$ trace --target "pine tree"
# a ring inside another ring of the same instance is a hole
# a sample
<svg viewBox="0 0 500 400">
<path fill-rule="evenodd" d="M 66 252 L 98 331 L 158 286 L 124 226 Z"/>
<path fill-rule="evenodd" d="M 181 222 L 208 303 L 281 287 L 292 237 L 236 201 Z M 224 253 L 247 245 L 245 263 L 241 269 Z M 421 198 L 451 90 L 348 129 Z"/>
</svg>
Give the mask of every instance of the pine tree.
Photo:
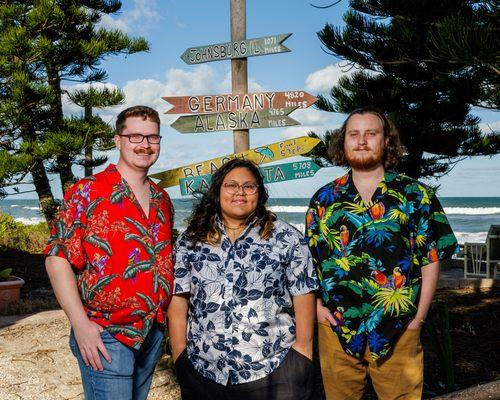
<svg viewBox="0 0 500 400">
<path fill-rule="evenodd" d="M 112 138 L 114 133 L 100 118 L 93 115 L 93 108 L 104 108 L 121 104 L 124 102 L 125 96 L 123 92 L 119 89 L 99 88 L 92 86 L 85 90 L 77 90 L 67 94 L 72 103 L 76 104 L 84 109 L 84 114 L 83 121 L 88 125 L 84 139 L 85 153 L 83 159 L 78 161 L 77 163 L 84 166 L 86 176 L 91 176 L 94 168 L 103 164 L 108 160 L 106 156 L 95 157 L 94 150 L 99 151 L 105 150 L 113 146 Z"/>
<path fill-rule="evenodd" d="M 358 70 L 351 75 L 342 77 L 331 90 L 329 98 L 321 96 L 317 106 L 322 110 L 347 113 L 366 105 L 377 106 L 388 114 L 397 126 L 406 149 L 406 154 L 397 169 L 415 178 L 444 175 L 455 163 L 469 156 L 497 153 L 499 148 L 498 137 L 493 134 L 486 137 L 478 127 L 479 119 L 470 114 L 472 100 L 481 98 L 480 80 L 478 76 L 464 73 L 459 66 L 433 59 L 429 51 L 430 30 L 447 17 L 469 7 L 469 2 L 465 0 L 403 2 L 396 0 L 350 0 L 350 8 L 344 16 L 345 27 L 341 28 L 326 24 L 317 35 L 329 53 L 346 61 L 346 65 Z M 316 151 L 312 156 L 325 159 L 327 154 Z M 328 132 L 331 136 L 337 132 Z"/>
<path fill-rule="evenodd" d="M 148 45 L 144 38 L 130 38 L 118 30 L 108 30 L 97 27 L 102 15 L 114 13 L 120 9 L 122 2 L 113 0 L 30 0 L 0 2 L 0 133 L 0 186 L 20 184 L 29 172 L 40 200 L 42 211 L 48 220 L 52 218 L 55 208 L 55 201 L 49 184 L 48 173 L 58 173 L 64 192 L 75 180 L 71 167 L 76 163 L 84 164 L 84 153 L 91 145 L 100 148 L 110 145 L 111 129 L 98 117 L 89 115 L 85 118 L 65 117 L 62 110 L 63 98 L 66 91 L 63 85 L 64 81 L 91 83 L 104 81 L 107 77 L 100 64 L 106 57 L 118 54 L 130 54 L 148 50 Z M 114 98 L 103 101 L 102 94 L 88 90 L 86 104 L 96 108 L 121 102 L 119 93 L 107 93 Z M 101 156 L 89 166 L 106 160 Z"/>
<path fill-rule="evenodd" d="M 431 29 L 430 42 L 431 55 L 440 62 L 447 62 L 459 67 L 463 73 L 477 75 L 482 82 L 481 88 L 482 92 L 479 101 L 475 101 L 474 105 L 485 108 L 499 110 L 500 106 L 500 2 L 492 0 L 478 2 L 465 11 L 445 18 Z"/>
</svg>

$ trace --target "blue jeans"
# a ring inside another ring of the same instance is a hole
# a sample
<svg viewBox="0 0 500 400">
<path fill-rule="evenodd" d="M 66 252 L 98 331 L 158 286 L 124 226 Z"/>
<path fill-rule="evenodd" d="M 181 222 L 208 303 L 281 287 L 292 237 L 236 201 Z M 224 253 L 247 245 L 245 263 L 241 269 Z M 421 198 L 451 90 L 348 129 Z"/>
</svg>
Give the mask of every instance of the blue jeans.
<svg viewBox="0 0 500 400">
<path fill-rule="evenodd" d="M 140 350 L 133 349 L 121 343 L 105 330 L 101 332 L 101 338 L 113 362 L 109 363 L 100 355 L 104 371 L 94 371 L 90 365 L 86 367 L 71 329 L 69 345 L 78 362 L 81 374 L 85 400 L 146 400 L 150 387 L 155 367 L 161 354 L 164 335 L 164 330 L 154 326 L 147 336 Z"/>
</svg>

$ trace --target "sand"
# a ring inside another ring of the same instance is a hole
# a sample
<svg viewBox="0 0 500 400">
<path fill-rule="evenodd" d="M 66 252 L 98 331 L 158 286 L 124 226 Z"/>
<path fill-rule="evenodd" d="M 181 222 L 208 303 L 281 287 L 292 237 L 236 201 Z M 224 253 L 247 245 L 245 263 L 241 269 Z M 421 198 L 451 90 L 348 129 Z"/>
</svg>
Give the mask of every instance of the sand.
<svg viewBox="0 0 500 400">
<path fill-rule="evenodd" d="M 83 391 L 76 359 L 72 355 L 68 345 L 69 323 L 62 310 L 39 313 L 25 318 L 15 317 L 0 317 L 0 400 L 21 399 L 38 400 L 67 399 L 83 399 Z M 180 398 L 180 392 L 172 371 L 166 367 L 167 360 L 165 355 L 157 366 L 151 390 L 148 399 L 176 400 Z"/>
</svg>

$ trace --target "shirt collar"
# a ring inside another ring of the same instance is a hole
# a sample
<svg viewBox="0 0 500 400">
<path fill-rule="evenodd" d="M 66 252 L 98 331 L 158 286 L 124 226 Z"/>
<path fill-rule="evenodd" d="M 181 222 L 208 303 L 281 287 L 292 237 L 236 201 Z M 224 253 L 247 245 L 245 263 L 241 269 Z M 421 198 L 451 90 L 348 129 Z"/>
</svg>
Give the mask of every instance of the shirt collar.
<svg viewBox="0 0 500 400">
<path fill-rule="evenodd" d="M 251 229 L 253 228 L 257 221 L 257 216 L 252 216 L 248 224 L 242 233 L 240 234 L 239 238 L 246 236 Z M 221 217 L 217 214 L 216 214 L 214 220 L 215 218 L 215 223 L 216 225 L 224 236 L 227 236 L 223 222 Z"/>
</svg>

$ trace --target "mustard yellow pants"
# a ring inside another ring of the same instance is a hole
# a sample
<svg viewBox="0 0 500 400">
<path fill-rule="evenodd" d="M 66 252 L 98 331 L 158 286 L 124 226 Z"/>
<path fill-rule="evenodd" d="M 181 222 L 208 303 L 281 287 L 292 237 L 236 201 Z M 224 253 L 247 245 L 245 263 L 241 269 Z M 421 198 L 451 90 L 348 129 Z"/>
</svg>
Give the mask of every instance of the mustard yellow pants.
<svg viewBox="0 0 500 400">
<path fill-rule="evenodd" d="M 397 399 L 414 400 L 421 399 L 423 386 L 423 352 L 420 340 L 420 330 L 406 330 L 395 344 L 392 355 L 382 362 L 375 362 L 371 359 L 368 346 L 367 345 L 363 360 L 347 355 L 342 348 L 336 334 L 327 324 L 319 323 L 319 352 L 322 376 L 327 400 L 362 400 L 367 382 L 367 377 L 370 376 L 379 400 L 390 400 Z"/>
</svg>

